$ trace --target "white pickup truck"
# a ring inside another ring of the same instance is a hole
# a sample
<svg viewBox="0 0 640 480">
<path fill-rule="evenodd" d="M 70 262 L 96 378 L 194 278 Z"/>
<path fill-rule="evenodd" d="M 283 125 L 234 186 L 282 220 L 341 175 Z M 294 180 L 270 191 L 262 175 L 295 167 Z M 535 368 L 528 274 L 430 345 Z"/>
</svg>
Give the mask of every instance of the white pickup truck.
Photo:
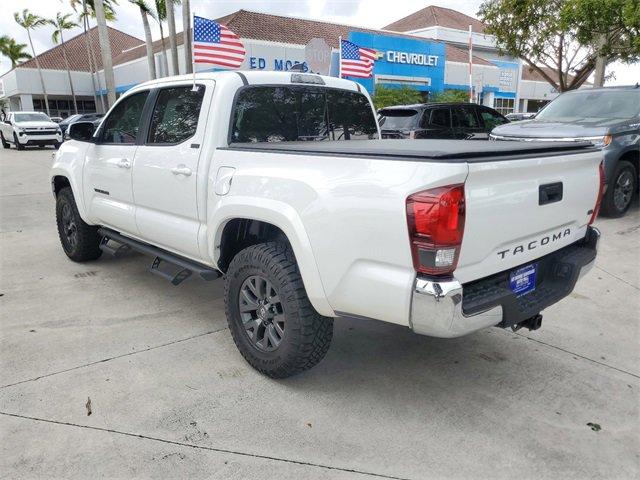
<svg viewBox="0 0 640 480">
<path fill-rule="evenodd" d="M 587 144 L 538 144 L 433 140 L 382 140 L 369 97 L 355 82 L 309 74 L 277 72 L 226 72 L 197 74 L 194 88 L 191 77 L 165 78 L 135 86 L 118 100 L 94 133 L 93 123 L 73 123 L 69 140 L 57 151 L 51 173 L 61 245 L 69 258 L 80 262 L 98 259 L 103 251 L 118 255 L 130 248 L 156 257 L 150 269 L 177 284 L 194 273 L 209 281 L 224 274 L 226 311 L 231 334 L 242 355 L 254 368 L 272 377 L 286 377 L 316 365 L 328 351 L 335 317 L 369 318 L 407 326 L 418 333 L 438 337 L 457 337 L 491 326 L 538 329 L 541 310 L 571 293 L 577 280 L 594 265 L 599 232 L 591 226 L 599 208 L 603 181 L 600 151 Z"/>
</svg>

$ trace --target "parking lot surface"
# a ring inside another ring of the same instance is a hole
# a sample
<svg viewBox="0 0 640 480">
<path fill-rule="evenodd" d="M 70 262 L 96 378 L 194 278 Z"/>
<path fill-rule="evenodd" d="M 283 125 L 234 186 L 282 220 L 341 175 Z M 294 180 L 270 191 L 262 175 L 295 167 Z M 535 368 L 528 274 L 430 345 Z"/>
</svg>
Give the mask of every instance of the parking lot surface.
<svg viewBox="0 0 640 480">
<path fill-rule="evenodd" d="M 603 235 L 597 265 L 568 298 L 544 312 L 542 329 L 534 332 L 488 329 L 468 337 L 446 340 L 418 336 L 399 326 L 355 319 L 337 319 L 333 344 L 325 360 L 309 372 L 286 380 L 274 381 L 251 369 L 236 350 L 225 324 L 222 280 L 207 283 L 193 278 L 177 287 L 147 272 L 152 259 L 136 254 L 78 265 L 68 260 L 59 246 L 48 174 L 53 149 L 0 152 L 0 478 L 131 478 L 403 478 L 638 478 L 640 474 L 640 291 L 640 213 L 637 206 L 623 219 L 598 219 Z M 85 406 L 91 398 L 91 416 Z"/>
</svg>

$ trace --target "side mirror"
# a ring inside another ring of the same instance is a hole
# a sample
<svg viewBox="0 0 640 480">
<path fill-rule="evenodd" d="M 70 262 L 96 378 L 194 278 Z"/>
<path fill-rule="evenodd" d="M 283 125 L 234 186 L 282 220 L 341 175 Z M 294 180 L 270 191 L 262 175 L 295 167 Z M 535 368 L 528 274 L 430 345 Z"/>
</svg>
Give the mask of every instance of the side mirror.
<svg viewBox="0 0 640 480">
<path fill-rule="evenodd" d="M 75 140 L 85 142 L 92 142 L 95 129 L 93 122 L 77 122 L 71 124 L 68 128 L 68 134 L 69 138 Z"/>
</svg>

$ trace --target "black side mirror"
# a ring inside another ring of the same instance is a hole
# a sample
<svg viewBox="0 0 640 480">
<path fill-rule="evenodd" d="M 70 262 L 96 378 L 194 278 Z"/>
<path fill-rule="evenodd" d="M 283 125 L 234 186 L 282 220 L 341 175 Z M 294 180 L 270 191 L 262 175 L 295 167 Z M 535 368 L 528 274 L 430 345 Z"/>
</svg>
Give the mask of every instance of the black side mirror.
<svg viewBox="0 0 640 480">
<path fill-rule="evenodd" d="M 85 142 L 92 142 L 95 129 L 93 122 L 77 122 L 71 124 L 68 128 L 68 134 L 69 138 L 75 140 Z"/>
</svg>

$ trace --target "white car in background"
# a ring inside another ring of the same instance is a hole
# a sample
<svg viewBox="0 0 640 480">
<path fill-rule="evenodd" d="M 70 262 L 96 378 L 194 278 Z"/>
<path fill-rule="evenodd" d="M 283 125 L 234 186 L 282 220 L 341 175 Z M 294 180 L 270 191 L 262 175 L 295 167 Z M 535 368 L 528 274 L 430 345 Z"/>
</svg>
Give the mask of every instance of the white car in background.
<svg viewBox="0 0 640 480">
<path fill-rule="evenodd" d="M 45 114 L 41 112 L 10 112 L 4 117 L 0 123 L 0 140 L 4 148 L 9 148 L 12 143 L 18 150 L 22 150 L 27 146 L 32 146 L 36 145 L 42 148 L 47 145 L 51 145 L 58 149 L 63 140 L 61 130 L 58 125 L 54 122 Z"/>
</svg>

